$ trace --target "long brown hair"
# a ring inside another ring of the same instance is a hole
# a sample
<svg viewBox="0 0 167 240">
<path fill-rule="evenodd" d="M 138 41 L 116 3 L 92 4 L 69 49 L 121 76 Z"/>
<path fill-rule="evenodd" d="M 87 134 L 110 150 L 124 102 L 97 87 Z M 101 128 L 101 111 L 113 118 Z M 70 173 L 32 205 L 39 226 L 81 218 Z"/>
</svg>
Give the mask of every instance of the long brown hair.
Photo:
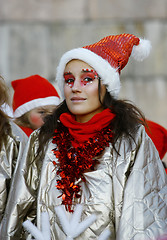
<svg viewBox="0 0 167 240">
<path fill-rule="evenodd" d="M 135 106 L 129 101 L 127 100 L 117 100 L 115 99 L 106 91 L 103 102 L 101 102 L 101 82 L 99 78 L 99 89 L 98 87 L 99 95 L 99 99 L 104 109 L 109 108 L 112 112 L 116 114 L 116 116 L 112 121 L 111 125 L 114 135 L 112 144 L 115 150 L 115 144 L 118 138 L 119 138 L 123 135 L 124 135 L 129 139 L 130 143 L 135 137 L 135 135 L 140 124 L 146 125 L 145 124 L 145 118 L 143 113 Z M 69 112 L 68 108 L 66 104 L 66 103 L 65 99 L 57 108 L 52 115 L 46 117 L 45 122 L 45 123 L 41 128 L 39 134 L 39 145 L 38 154 L 43 154 L 44 150 L 43 146 L 46 146 L 46 143 L 52 138 L 54 134 L 54 130 L 58 127 L 60 115 L 65 112 Z"/>
<path fill-rule="evenodd" d="M 17 118 L 14 119 L 14 122 L 19 126 L 27 127 L 32 128 L 31 124 L 30 123 L 28 118 L 29 114 L 30 111 L 27 112 L 21 116 Z"/>
<path fill-rule="evenodd" d="M 11 128 L 9 122 L 9 117 L 3 112 L 4 111 L 0 109 L 0 151 L 2 147 L 2 144 L 7 142 L 7 136 L 10 135 L 11 135 Z M 5 103 L 7 103 L 8 105 L 9 101 L 8 88 L 5 83 L 3 78 L 0 75 L 0 106 L 1 106 Z"/>
<path fill-rule="evenodd" d="M 129 140 L 131 144 L 131 140 L 134 140 L 135 136 L 136 133 L 138 128 L 141 124 L 147 127 L 147 126 L 143 112 L 130 101 L 125 99 L 116 99 L 112 97 L 108 91 L 107 90 L 102 103 L 101 98 L 101 82 L 99 77 L 99 85 L 98 89 L 99 95 L 99 100 L 104 108 L 104 109 L 109 108 L 116 116 L 112 122 L 112 126 L 111 126 L 114 133 L 113 144 L 113 148 L 115 145 L 116 140 L 123 135 L 125 135 Z"/>
</svg>

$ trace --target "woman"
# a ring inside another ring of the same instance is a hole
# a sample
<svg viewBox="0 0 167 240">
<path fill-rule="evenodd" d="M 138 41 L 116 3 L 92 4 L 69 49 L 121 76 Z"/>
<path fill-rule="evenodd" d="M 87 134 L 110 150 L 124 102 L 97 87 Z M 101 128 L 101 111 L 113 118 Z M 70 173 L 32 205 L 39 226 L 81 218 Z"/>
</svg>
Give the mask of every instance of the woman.
<svg viewBox="0 0 167 240">
<path fill-rule="evenodd" d="M 49 215 L 52 240 L 64 240 L 66 237 L 58 217 L 55 213 L 55 207 L 60 205 L 64 206 L 66 213 L 70 217 L 78 203 L 83 204 L 83 210 L 81 221 L 92 214 L 96 214 L 97 220 L 80 235 L 75 239 L 96 239 L 108 227 L 111 233 L 110 239 L 156 239 L 167 231 L 167 202 L 166 198 L 167 190 L 167 182 L 166 175 L 157 151 L 151 140 L 146 133 L 141 121 L 144 117 L 136 107 L 126 101 L 117 99 L 120 88 L 119 74 L 128 61 L 130 54 L 140 61 L 149 54 L 150 46 L 149 41 L 140 39 L 129 33 L 107 37 L 94 44 L 81 48 L 71 50 L 63 55 L 58 66 L 56 78 L 62 91 L 62 96 L 66 98 L 41 128 L 40 132 L 36 130 L 30 137 L 25 156 L 19 169 L 13 185 L 18 190 L 11 197 L 6 213 L 6 220 L 2 224 L 2 239 L 26 239 L 21 224 L 24 220 L 29 219 L 36 223 L 38 228 L 41 229 L 41 213 L 46 210 Z"/>
<path fill-rule="evenodd" d="M 22 79 L 18 79 L 11 82 L 11 84 L 14 90 L 13 101 L 14 122 L 26 133 L 28 138 L 32 132 L 37 129 L 41 127 L 44 123 L 44 117 L 54 112 L 55 107 L 60 103 L 60 98 L 57 91 L 54 87 L 48 80 L 44 78 L 39 75 L 33 75 Z"/>
<path fill-rule="evenodd" d="M 27 140 L 27 137 L 18 126 L 11 121 L 9 117 L 1 108 L 5 104 L 9 104 L 8 89 L 2 77 L 0 77 L 0 222 L 2 220 L 4 213 L 7 201 L 9 191 L 10 187 L 11 181 L 17 161 L 18 157 L 21 157 L 25 144 Z"/>
</svg>

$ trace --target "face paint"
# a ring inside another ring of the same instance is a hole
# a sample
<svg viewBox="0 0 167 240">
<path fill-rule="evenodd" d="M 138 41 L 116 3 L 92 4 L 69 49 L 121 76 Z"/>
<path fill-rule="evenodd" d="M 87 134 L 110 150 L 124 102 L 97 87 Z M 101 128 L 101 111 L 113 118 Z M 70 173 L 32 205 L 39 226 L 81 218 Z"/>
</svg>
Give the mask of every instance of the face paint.
<svg viewBox="0 0 167 240">
<path fill-rule="evenodd" d="M 92 69 L 91 70 L 87 69 L 82 69 L 81 75 L 80 78 L 80 82 L 81 86 L 85 86 L 93 82 L 93 79 L 94 81 L 97 77 L 98 79 L 98 76 L 96 72 Z M 74 84 L 75 78 L 72 73 L 68 72 L 66 73 L 64 73 L 65 84 L 66 84 L 71 88 L 72 88 Z"/>
<path fill-rule="evenodd" d="M 71 74 L 73 73 L 64 73 L 65 84 L 69 86 L 71 89 L 73 87 L 75 79 L 73 75 Z"/>
</svg>

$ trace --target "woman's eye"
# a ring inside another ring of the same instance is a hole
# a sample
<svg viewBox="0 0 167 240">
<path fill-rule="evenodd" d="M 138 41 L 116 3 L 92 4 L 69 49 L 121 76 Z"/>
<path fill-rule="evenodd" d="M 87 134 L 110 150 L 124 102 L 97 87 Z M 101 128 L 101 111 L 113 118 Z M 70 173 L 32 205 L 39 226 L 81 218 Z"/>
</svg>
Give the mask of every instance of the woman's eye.
<svg viewBox="0 0 167 240">
<path fill-rule="evenodd" d="M 82 80 L 84 84 L 87 84 L 93 81 L 94 79 L 91 77 L 86 77 Z"/>
<path fill-rule="evenodd" d="M 65 80 L 65 84 L 71 88 L 73 87 L 74 83 L 74 79 L 70 78 L 66 79 Z"/>
<path fill-rule="evenodd" d="M 93 81 L 94 80 L 94 76 L 93 78 L 91 77 L 87 77 L 83 80 L 88 81 Z"/>
<path fill-rule="evenodd" d="M 45 114 L 45 111 L 41 111 L 38 113 L 42 114 Z"/>
<path fill-rule="evenodd" d="M 74 79 L 70 78 L 66 79 L 65 78 L 65 83 L 73 83 L 74 81 Z"/>
<path fill-rule="evenodd" d="M 92 83 L 95 78 L 95 74 L 91 72 L 89 73 L 87 73 L 83 74 L 81 82 L 85 85 L 90 84 L 88 83 Z"/>
<path fill-rule="evenodd" d="M 65 75 L 64 76 L 66 86 L 67 85 L 71 87 L 72 87 L 74 83 L 74 79 L 73 75 L 69 74 Z"/>
</svg>

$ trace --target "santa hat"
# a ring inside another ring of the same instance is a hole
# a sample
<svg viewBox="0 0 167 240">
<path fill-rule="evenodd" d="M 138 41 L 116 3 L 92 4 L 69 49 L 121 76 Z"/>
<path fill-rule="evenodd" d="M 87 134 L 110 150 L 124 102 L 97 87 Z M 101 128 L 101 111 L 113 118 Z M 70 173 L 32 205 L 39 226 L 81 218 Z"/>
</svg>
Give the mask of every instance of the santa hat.
<svg viewBox="0 0 167 240">
<path fill-rule="evenodd" d="M 120 90 L 120 78 L 119 76 L 121 71 L 126 65 L 131 55 L 138 61 L 141 61 L 149 55 L 151 48 L 151 44 L 149 40 L 141 39 L 131 34 L 121 34 L 119 35 L 114 35 L 108 36 L 102 39 L 98 42 L 84 47 L 80 48 L 73 49 L 65 53 L 61 58 L 59 64 L 57 68 L 56 80 L 60 89 L 63 99 L 64 97 L 63 89 L 64 83 L 64 79 L 63 75 L 66 64 L 73 59 L 78 59 L 83 61 L 90 65 L 97 72 L 108 91 L 114 98 L 117 98 Z"/>
<path fill-rule="evenodd" d="M 60 102 L 60 98 L 56 90 L 50 82 L 46 79 L 38 75 L 33 75 L 26 78 L 12 81 L 11 84 L 14 90 L 13 103 L 13 107 L 14 117 L 17 118 L 21 116 L 27 112 L 37 107 L 49 105 L 58 105 Z"/>
</svg>

